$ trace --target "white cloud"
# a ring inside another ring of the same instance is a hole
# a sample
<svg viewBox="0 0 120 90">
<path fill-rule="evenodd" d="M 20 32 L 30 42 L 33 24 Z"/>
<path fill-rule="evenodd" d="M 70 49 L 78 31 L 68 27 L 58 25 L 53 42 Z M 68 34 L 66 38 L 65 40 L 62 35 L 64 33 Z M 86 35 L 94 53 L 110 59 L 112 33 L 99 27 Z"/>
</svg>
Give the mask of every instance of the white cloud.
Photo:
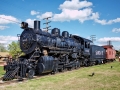
<svg viewBox="0 0 120 90">
<path fill-rule="evenodd" d="M 99 18 L 99 13 L 97 12 L 94 13 L 93 12 L 90 18 L 91 20 L 95 20 Z"/>
<path fill-rule="evenodd" d="M 82 23 L 87 20 L 92 20 L 98 18 L 99 16 L 98 12 L 94 13 L 93 12 L 91 8 L 87 8 L 80 10 L 75 10 L 65 9 L 64 8 L 60 14 L 54 14 L 53 19 L 53 21 L 63 21 L 61 22 L 65 21 L 76 20 L 78 20 Z"/>
<path fill-rule="evenodd" d="M 66 1 L 62 4 L 59 6 L 59 8 L 61 11 L 61 13 L 55 14 L 54 14 L 51 12 L 47 12 L 43 14 L 39 15 L 37 15 L 37 18 L 42 19 L 48 17 L 52 17 L 52 19 L 50 20 L 57 21 L 62 21 L 60 22 L 74 20 L 79 20 L 82 24 L 85 20 L 89 20 L 98 18 L 99 16 L 98 12 L 93 13 L 93 12 L 92 8 L 89 7 L 93 5 L 91 4 L 93 3 L 86 1 L 72 0 L 70 1 Z"/>
<path fill-rule="evenodd" d="M 0 43 L 4 44 L 6 46 L 12 42 L 13 41 L 17 41 L 18 39 L 18 37 L 12 36 L 0 36 Z"/>
<path fill-rule="evenodd" d="M 34 20 L 36 19 L 27 19 L 26 22 L 28 23 L 29 27 L 33 28 L 34 26 Z"/>
<path fill-rule="evenodd" d="M 108 21 L 103 19 L 104 20 L 95 19 L 95 22 L 100 23 L 102 25 L 110 25 L 111 24 L 120 22 L 120 18 L 115 18 L 117 19 L 109 20 Z"/>
<path fill-rule="evenodd" d="M 92 8 L 93 4 L 93 3 L 86 0 L 80 0 L 82 1 L 78 0 L 66 0 L 61 4 L 59 6 L 59 10 L 61 10 L 61 12 L 59 13 L 54 13 L 53 15 L 53 12 L 46 12 L 42 14 L 39 14 L 37 13 L 38 14 L 37 17 L 37 18 L 42 19 L 48 17 L 52 17 L 51 20 L 54 21 L 59 21 L 63 22 L 66 21 L 77 20 L 81 22 L 82 23 L 87 20 L 93 20 L 93 21 L 102 25 L 109 25 L 111 24 L 120 22 L 120 18 L 113 19 L 109 20 L 104 20 L 106 19 L 101 20 L 99 19 L 100 17 L 98 12 L 94 12 Z M 36 12 L 35 10 L 33 14 L 35 13 L 36 14 Z"/>
<path fill-rule="evenodd" d="M 41 15 L 37 15 L 37 18 L 42 19 L 46 18 L 47 17 L 52 17 L 53 15 L 53 13 L 51 12 L 47 12 Z"/>
<path fill-rule="evenodd" d="M 99 18 L 99 13 L 97 12 L 94 13 L 91 7 L 89 7 L 93 5 L 91 4 L 93 3 L 86 1 L 72 0 L 70 1 L 66 1 L 58 7 L 60 8 L 58 9 L 62 10 L 62 12 L 58 14 L 54 14 L 53 19 L 53 21 L 62 21 L 63 22 L 64 21 L 77 20 L 81 22 L 82 23 L 87 20 L 90 20 Z"/>
<path fill-rule="evenodd" d="M 106 25 L 106 20 L 100 20 L 96 19 L 95 22 L 100 23 L 98 24 Z"/>
<path fill-rule="evenodd" d="M 80 36 L 79 34 L 71 34 L 73 35 Z"/>
<path fill-rule="evenodd" d="M 58 9 L 72 9 L 76 10 L 81 9 L 83 8 L 92 6 L 92 3 L 87 1 L 81 1 L 81 2 L 78 0 L 72 0 L 70 1 L 66 1 L 58 7 L 60 8 Z"/>
<path fill-rule="evenodd" d="M 64 8 L 60 14 L 54 14 L 53 19 L 53 21 L 67 21 L 74 20 L 78 20 L 83 23 L 84 21 L 90 19 L 89 17 L 92 15 L 92 9 L 90 8 L 85 8 L 87 9 L 79 10 L 75 10 L 65 9 Z"/>
<path fill-rule="evenodd" d="M 119 33 L 120 32 L 120 28 L 113 28 L 112 32 Z"/>
<path fill-rule="evenodd" d="M 12 16 L 2 15 L 0 15 L 0 24 L 8 24 L 18 22 L 20 21 L 16 18 Z"/>
<path fill-rule="evenodd" d="M 7 26 L 0 26 L 0 30 L 3 30 L 10 27 Z"/>
<path fill-rule="evenodd" d="M 31 15 L 38 15 L 39 13 L 39 12 L 32 10 L 31 13 Z"/>
<path fill-rule="evenodd" d="M 106 37 L 98 39 L 98 42 L 103 42 L 112 41 L 119 42 L 120 41 L 120 37 Z"/>
<path fill-rule="evenodd" d="M 15 41 L 19 39 L 15 36 L 0 36 L 0 43 L 3 42 Z"/>
<path fill-rule="evenodd" d="M 118 46 L 114 46 L 115 50 L 120 50 L 120 45 L 116 45 Z"/>
<path fill-rule="evenodd" d="M 0 30 L 3 30 L 10 27 L 6 26 L 8 24 L 15 23 L 19 23 L 20 21 L 16 18 L 12 16 L 2 15 L 0 15 Z"/>
</svg>

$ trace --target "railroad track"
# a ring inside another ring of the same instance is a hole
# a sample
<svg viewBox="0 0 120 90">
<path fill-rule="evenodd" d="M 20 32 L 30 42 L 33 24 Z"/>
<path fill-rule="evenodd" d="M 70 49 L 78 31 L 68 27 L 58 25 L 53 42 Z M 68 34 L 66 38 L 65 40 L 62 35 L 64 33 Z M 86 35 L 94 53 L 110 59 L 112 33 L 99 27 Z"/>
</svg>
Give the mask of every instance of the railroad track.
<svg viewBox="0 0 120 90">
<path fill-rule="evenodd" d="M 19 79 L 15 79 L 8 81 L 2 81 L 2 78 L 0 78 L 0 88 L 2 86 L 11 85 L 11 84 L 24 82 L 28 80 L 31 80 L 27 78 Z M 35 76 L 31 79 L 37 79 L 41 77 L 42 76 Z"/>
<path fill-rule="evenodd" d="M 12 85 L 10 84 L 15 84 L 23 82 L 30 80 L 30 79 L 26 78 L 20 79 L 15 79 L 8 81 L 2 81 L 2 78 L 0 78 L 0 87 L 3 86 Z M 38 76 L 34 76 L 32 79 L 38 79 L 45 76 L 52 75 L 51 73 L 45 73 L 47 74 L 43 74 Z M 78 69 L 66 70 L 62 72 L 59 72 L 55 73 L 58 74 L 70 71 L 75 70 L 81 69 L 79 67 Z M 82 68 L 82 67 L 81 66 L 81 68 Z"/>
<path fill-rule="evenodd" d="M 18 83 L 19 81 L 18 80 L 6 81 L 2 81 L 2 78 L 0 81 L 0 86 L 10 85 L 14 83 Z"/>
</svg>

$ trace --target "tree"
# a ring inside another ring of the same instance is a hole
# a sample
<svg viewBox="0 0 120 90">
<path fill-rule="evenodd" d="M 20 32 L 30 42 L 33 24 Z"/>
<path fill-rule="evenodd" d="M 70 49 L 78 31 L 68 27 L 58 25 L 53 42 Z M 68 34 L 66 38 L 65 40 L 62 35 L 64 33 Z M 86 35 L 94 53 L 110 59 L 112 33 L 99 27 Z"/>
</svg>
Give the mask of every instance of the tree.
<svg viewBox="0 0 120 90">
<path fill-rule="evenodd" d="M 2 44 L 0 44 L 0 52 L 6 52 L 7 51 L 4 45 Z"/>
<path fill-rule="evenodd" d="M 20 47 L 19 42 L 15 42 L 13 41 L 12 43 L 8 45 L 8 49 L 11 56 L 12 54 L 12 57 L 15 57 L 15 55 L 21 55 L 22 53 Z"/>
<path fill-rule="evenodd" d="M 116 50 L 116 57 L 119 57 L 120 55 L 120 50 Z"/>
</svg>

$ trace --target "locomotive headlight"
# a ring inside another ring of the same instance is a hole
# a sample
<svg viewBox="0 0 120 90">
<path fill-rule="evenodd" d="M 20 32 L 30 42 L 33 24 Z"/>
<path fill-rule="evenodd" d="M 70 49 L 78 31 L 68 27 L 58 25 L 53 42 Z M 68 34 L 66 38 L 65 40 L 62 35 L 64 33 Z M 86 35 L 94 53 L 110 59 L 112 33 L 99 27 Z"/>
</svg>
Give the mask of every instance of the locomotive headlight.
<svg viewBox="0 0 120 90">
<path fill-rule="evenodd" d="M 21 28 L 24 29 L 28 28 L 28 23 L 24 22 L 21 23 Z"/>
</svg>

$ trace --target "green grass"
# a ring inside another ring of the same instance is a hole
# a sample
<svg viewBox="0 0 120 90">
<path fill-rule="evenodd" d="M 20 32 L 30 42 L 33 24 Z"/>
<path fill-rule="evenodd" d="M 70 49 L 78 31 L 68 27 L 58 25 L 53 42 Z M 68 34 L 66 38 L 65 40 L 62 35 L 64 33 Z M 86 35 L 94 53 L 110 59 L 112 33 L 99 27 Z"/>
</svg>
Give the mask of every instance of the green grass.
<svg viewBox="0 0 120 90">
<path fill-rule="evenodd" d="M 33 79 L 26 82 L 21 83 L 17 84 L 13 84 L 9 86 L 7 86 L 1 87 L 1 90 L 120 90 L 120 62 L 112 62 L 114 63 L 110 63 L 101 65 L 94 66 L 87 68 L 82 68 L 77 70 L 69 71 L 62 73 L 61 73 L 54 75 L 47 75 L 38 79 Z M 93 72 L 96 74 L 92 77 L 88 76 Z M 113 66 L 113 67 L 111 70 L 111 66 Z"/>
<path fill-rule="evenodd" d="M 3 71 L 3 66 L 0 66 L 0 77 L 2 77 L 5 73 L 4 69 Z"/>
</svg>

